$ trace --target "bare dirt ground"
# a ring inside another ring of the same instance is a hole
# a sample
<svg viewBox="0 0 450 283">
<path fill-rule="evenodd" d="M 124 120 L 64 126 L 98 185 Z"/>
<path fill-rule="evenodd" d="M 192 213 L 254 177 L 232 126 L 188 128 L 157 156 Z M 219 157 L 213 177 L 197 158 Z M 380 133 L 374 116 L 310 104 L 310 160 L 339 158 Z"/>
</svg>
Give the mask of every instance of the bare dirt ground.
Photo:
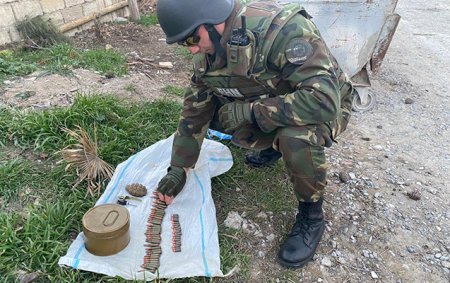
<svg viewBox="0 0 450 283">
<path fill-rule="evenodd" d="M 73 102 L 73 98 L 77 93 L 81 94 L 98 93 L 113 94 L 125 99 L 135 101 L 146 101 L 161 97 L 161 88 L 170 85 L 175 85 L 185 87 L 189 81 L 191 66 L 182 48 L 177 46 L 168 46 L 164 40 L 165 36 L 160 28 L 156 26 L 145 27 L 131 23 L 121 24 L 108 23 L 101 26 L 98 32 L 94 29 L 75 35 L 72 39 L 73 44 L 82 49 L 105 48 L 112 48 L 126 55 L 130 72 L 128 76 L 111 78 L 89 70 L 81 69 L 74 70 L 72 76 L 51 75 L 43 76 L 38 72 L 11 82 L 7 81 L 6 87 L 0 91 L 0 102 L 8 105 L 21 107 L 43 109 L 56 106 L 67 106 Z M 158 65 L 162 62 L 169 62 L 173 64 L 173 68 L 163 68 Z M 100 38 L 95 34 L 101 34 Z"/>
<path fill-rule="evenodd" d="M 449 17 L 450 7 L 446 0 L 399 1 L 397 9 L 402 18 L 379 74 L 373 78 L 371 91 L 379 101 L 374 109 L 365 113 L 355 113 L 347 131 L 339 138 L 339 143 L 329 150 L 330 171 L 326 205 L 327 231 L 313 261 L 303 269 L 287 272 L 290 276 L 282 277 L 283 269 L 273 260 L 283 235 L 290 229 L 292 215 L 286 215 L 281 228 L 279 223 L 272 223 L 273 219 L 269 211 L 251 220 L 271 228 L 261 229 L 264 244 L 247 247 L 254 252 L 250 265 L 251 282 L 450 282 L 450 150 L 448 144 L 450 136 L 450 97 L 449 93 L 450 53 Z M 132 71 L 128 77 L 110 78 L 85 70 L 77 70 L 74 77 L 49 76 L 39 77 L 35 74 L 12 82 L 0 91 L 0 102 L 15 106 L 40 108 L 69 105 L 77 91 L 112 93 L 128 99 L 143 100 L 153 99 L 162 95 L 161 88 L 169 84 L 183 86 L 187 84 L 190 71 L 189 62 L 179 51 L 159 40 L 164 37 L 159 27 L 146 28 L 127 25 L 102 25 L 103 40 L 99 40 L 92 32 L 77 36 L 75 41 L 78 46 L 88 48 L 110 44 L 113 48 L 127 53 Z M 174 69 L 162 69 L 157 66 L 160 61 L 174 62 Z M 26 91 L 33 91 L 28 99 L 22 95 Z"/>
</svg>

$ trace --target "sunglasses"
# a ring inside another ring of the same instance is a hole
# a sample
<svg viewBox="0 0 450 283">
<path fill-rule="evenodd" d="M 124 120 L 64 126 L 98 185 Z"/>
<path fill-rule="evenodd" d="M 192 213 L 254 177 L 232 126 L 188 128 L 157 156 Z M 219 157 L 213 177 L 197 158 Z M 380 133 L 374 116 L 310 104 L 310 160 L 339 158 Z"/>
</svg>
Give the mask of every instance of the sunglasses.
<svg viewBox="0 0 450 283">
<path fill-rule="evenodd" d="M 178 42 L 178 44 L 183 46 L 188 47 L 193 46 L 198 44 L 200 40 L 200 36 L 197 34 L 199 27 L 197 27 L 192 33 L 183 40 Z"/>
</svg>

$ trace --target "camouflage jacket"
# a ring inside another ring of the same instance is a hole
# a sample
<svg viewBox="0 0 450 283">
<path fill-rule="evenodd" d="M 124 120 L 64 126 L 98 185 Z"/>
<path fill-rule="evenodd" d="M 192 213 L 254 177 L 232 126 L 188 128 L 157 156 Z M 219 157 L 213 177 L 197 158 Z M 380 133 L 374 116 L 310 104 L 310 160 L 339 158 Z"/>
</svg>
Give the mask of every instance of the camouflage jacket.
<svg viewBox="0 0 450 283">
<path fill-rule="evenodd" d="M 254 129 L 263 133 L 273 133 L 278 128 L 283 127 L 325 123 L 334 120 L 341 110 L 341 102 L 347 93 L 340 93 L 344 85 L 351 85 L 349 79 L 340 68 L 323 41 L 317 28 L 301 5 L 297 3 L 280 4 L 270 1 L 256 1 L 248 4 L 237 0 L 234 11 L 226 21 L 225 28 L 221 41 L 227 55 L 211 60 L 211 56 L 200 54 L 194 56 L 194 73 L 191 80 L 191 87 L 186 90 L 179 125 L 175 135 L 172 153 L 171 166 L 193 167 L 197 161 L 203 139 L 219 105 L 237 100 L 252 101 L 254 114 L 257 125 Z M 247 46 L 235 46 L 230 43 L 232 31 L 241 27 L 241 15 L 246 15 L 247 31 L 250 42 Z"/>
</svg>

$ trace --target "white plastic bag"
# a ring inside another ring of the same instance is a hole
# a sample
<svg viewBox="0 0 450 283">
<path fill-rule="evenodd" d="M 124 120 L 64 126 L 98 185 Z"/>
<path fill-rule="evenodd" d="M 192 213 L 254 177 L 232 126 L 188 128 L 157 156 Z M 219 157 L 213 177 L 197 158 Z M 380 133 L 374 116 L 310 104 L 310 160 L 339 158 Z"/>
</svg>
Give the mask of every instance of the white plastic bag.
<svg viewBox="0 0 450 283">
<path fill-rule="evenodd" d="M 211 177 L 219 175 L 229 170 L 233 163 L 230 151 L 224 144 L 205 139 L 202 147 L 200 156 L 195 168 L 189 171 L 186 184 L 182 191 L 166 209 L 165 216 L 162 223 L 161 242 L 162 253 L 160 259 L 159 278 L 177 278 L 199 276 L 205 276 L 210 277 L 223 276 L 220 266 L 220 256 L 215 208 L 211 195 Z M 165 174 L 170 162 L 171 150 L 174 135 L 155 144 L 132 156 L 124 162 L 118 165 L 111 180 L 106 189 L 95 205 L 116 203 L 118 195 L 126 195 L 125 186 L 132 183 L 141 183 L 147 187 L 148 193 L 141 202 L 131 201 L 138 206 L 127 205 L 130 215 L 130 243 L 125 249 L 114 255 L 101 257 L 90 254 L 84 247 L 84 236 L 81 232 L 69 248 L 66 255 L 60 258 L 59 264 L 82 270 L 114 276 L 119 276 L 129 280 L 152 280 L 157 276 L 141 268 L 145 252 L 145 232 L 148 218 L 153 200 L 152 195 L 159 181 Z M 172 239 L 170 218 L 171 214 L 178 214 L 182 231 L 181 252 L 176 253 L 172 252 Z"/>
</svg>

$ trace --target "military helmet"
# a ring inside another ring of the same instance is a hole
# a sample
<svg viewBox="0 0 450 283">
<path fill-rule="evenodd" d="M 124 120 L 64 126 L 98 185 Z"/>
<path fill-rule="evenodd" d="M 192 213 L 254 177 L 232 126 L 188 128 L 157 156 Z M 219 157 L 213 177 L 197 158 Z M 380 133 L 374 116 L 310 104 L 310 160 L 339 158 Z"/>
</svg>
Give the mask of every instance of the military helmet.
<svg viewBox="0 0 450 283">
<path fill-rule="evenodd" d="M 157 3 L 157 17 L 160 25 L 166 35 L 166 42 L 170 44 L 181 41 L 191 34 L 200 24 L 218 24 L 224 22 L 230 15 L 233 9 L 235 0 L 174 0 L 159 0 Z"/>
</svg>

